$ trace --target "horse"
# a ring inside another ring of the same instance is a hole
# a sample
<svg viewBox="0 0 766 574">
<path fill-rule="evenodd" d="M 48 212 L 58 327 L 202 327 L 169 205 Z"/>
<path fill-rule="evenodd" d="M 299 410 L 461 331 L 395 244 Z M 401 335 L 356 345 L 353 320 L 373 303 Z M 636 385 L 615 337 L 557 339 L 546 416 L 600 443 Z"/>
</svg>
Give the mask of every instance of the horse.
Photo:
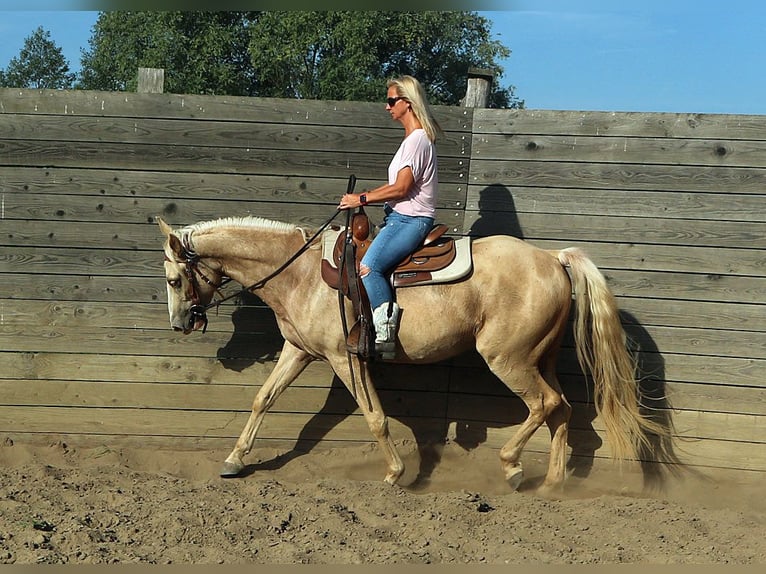
<svg viewBox="0 0 766 574">
<path fill-rule="evenodd" d="M 557 356 L 574 306 L 573 326 L 576 354 L 584 373 L 593 379 L 595 411 L 602 419 L 612 458 L 618 462 L 638 458 L 665 429 L 642 414 L 634 357 L 628 350 L 616 300 L 599 269 L 580 247 L 546 250 L 514 237 L 498 235 L 471 240 L 472 271 L 463 281 L 398 288 L 396 295 L 401 312 L 394 363 L 431 364 L 475 349 L 492 372 L 525 403 L 529 415 L 499 452 L 502 471 L 511 490 L 518 490 L 524 477 L 520 459 L 523 447 L 539 427 L 546 423 L 550 433 L 549 467 L 538 492 L 545 494 L 562 492 L 566 476 L 566 449 L 571 406 L 563 393 L 556 374 Z M 238 477 L 245 468 L 243 460 L 253 446 L 264 416 L 281 394 L 313 360 L 326 361 L 353 396 L 386 461 L 385 483 L 396 484 L 405 468 L 389 431 L 387 418 L 373 384 L 368 361 L 349 353 L 341 324 L 338 292 L 321 279 L 321 241 L 315 240 L 322 228 L 312 238 L 310 230 L 288 223 L 253 216 L 220 218 L 175 229 L 157 217 L 162 232 L 168 309 L 171 329 L 188 334 L 208 326 L 204 311 L 227 279 L 253 290 L 273 312 L 284 343 L 274 368 L 256 394 L 249 418 L 220 472 L 221 477 Z"/>
</svg>

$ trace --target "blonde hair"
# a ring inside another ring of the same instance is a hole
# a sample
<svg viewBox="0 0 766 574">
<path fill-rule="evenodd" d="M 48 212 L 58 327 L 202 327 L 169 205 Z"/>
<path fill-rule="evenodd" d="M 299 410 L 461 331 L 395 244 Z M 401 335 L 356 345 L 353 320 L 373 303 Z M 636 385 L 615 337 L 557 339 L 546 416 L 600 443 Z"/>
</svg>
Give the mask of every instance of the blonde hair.
<svg viewBox="0 0 766 574">
<path fill-rule="evenodd" d="M 439 133 L 443 133 L 442 128 L 432 115 L 427 99 L 425 91 L 420 82 L 414 77 L 408 75 L 404 75 L 397 78 L 390 79 L 387 84 L 387 88 L 395 86 L 399 96 L 404 98 L 410 103 L 412 111 L 421 124 L 429 139 L 433 142 L 435 142 Z"/>
</svg>

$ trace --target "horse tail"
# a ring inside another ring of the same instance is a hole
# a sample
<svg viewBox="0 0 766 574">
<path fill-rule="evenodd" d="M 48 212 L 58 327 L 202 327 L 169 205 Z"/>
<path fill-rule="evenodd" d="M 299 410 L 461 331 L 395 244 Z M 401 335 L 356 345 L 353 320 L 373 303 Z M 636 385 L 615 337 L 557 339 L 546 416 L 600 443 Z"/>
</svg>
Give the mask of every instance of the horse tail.
<svg viewBox="0 0 766 574">
<path fill-rule="evenodd" d="M 637 360 L 627 349 L 627 338 L 621 323 L 616 299 L 610 290 L 602 273 L 580 248 L 567 248 L 556 253 L 560 263 L 569 269 L 575 301 L 574 324 L 574 335 L 577 358 L 584 373 L 590 373 L 594 383 L 594 401 L 597 414 L 601 417 L 612 454 L 612 458 L 620 462 L 629 458 L 638 459 L 641 452 L 651 448 L 650 436 L 665 435 L 669 431 L 655 422 L 642 416 L 639 389 L 636 379 L 637 371 Z"/>
</svg>

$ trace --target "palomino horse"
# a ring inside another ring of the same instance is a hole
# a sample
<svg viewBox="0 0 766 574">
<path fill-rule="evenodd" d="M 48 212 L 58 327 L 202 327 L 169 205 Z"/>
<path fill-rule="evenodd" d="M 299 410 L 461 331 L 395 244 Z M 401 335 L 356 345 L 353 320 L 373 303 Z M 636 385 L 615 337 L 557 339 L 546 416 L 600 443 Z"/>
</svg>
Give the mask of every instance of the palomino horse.
<svg viewBox="0 0 766 574">
<path fill-rule="evenodd" d="M 437 362 L 475 348 L 495 375 L 525 402 L 530 414 L 499 452 L 506 481 L 516 490 L 522 481 L 521 452 L 528 440 L 544 422 L 551 434 L 550 461 L 541 492 L 555 492 L 564 485 L 567 437 L 571 407 L 564 396 L 556 376 L 556 356 L 567 325 L 574 292 L 576 352 L 582 368 L 593 376 L 595 406 L 603 421 L 612 456 L 617 460 L 636 459 L 641 448 L 648 448 L 651 435 L 665 431 L 640 414 L 634 362 L 627 348 L 615 300 L 598 268 L 577 247 L 549 252 L 507 235 L 477 239 L 472 243 L 473 273 L 465 280 L 449 284 L 417 286 L 399 289 L 396 297 L 402 310 L 395 362 L 417 364 Z M 169 315 L 172 328 L 187 334 L 206 325 L 204 310 L 223 281 L 230 279 L 244 286 L 258 285 L 258 296 L 273 310 L 284 342 L 277 364 L 254 398 L 251 415 L 221 471 L 221 476 L 237 476 L 244 468 L 243 458 L 251 449 L 266 412 L 311 361 L 325 360 L 353 394 L 387 462 L 386 483 L 395 484 L 404 471 L 365 361 L 349 357 L 339 315 L 338 294 L 320 278 L 321 242 L 317 241 L 278 274 L 273 273 L 305 245 L 310 234 L 295 225 L 252 217 L 209 220 L 176 231 L 160 219 L 159 224 L 166 238 L 164 246 Z"/>
</svg>

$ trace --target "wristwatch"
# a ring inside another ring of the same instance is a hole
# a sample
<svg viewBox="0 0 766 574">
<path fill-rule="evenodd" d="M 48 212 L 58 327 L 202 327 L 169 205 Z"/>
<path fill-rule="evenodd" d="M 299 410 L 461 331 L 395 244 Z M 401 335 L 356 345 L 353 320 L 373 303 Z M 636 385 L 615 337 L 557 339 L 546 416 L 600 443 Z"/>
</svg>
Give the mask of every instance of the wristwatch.
<svg viewBox="0 0 766 574">
<path fill-rule="evenodd" d="M 364 193 L 363 193 L 359 195 L 360 204 L 363 205 L 363 206 L 368 204 L 367 197 L 368 196 Z"/>
</svg>

